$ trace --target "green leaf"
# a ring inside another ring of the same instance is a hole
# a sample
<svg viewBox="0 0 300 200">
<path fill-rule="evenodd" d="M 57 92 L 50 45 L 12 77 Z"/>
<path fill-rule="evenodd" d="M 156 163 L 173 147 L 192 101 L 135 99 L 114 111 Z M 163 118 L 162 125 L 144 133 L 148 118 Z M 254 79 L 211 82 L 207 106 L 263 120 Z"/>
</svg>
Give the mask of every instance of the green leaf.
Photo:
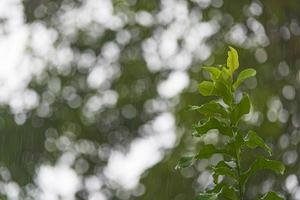
<svg viewBox="0 0 300 200">
<path fill-rule="evenodd" d="M 200 94 L 204 96 L 211 96 L 213 92 L 214 88 L 214 83 L 210 81 L 204 81 L 200 83 L 198 87 Z"/>
<path fill-rule="evenodd" d="M 231 104 L 233 97 L 232 98 L 232 93 L 228 86 L 227 86 L 225 81 L 223 81 L 219 80 L 215 82 L 215 86 L 212 94 L 218 96 L 222 97 L 225 103 L 229 105 L 230 104 Z"/>
<path fill-rule="evenodd" d="M 228 67 L 231 74 L 231 76 L 234 72 L 234 71 L 238 69 L 239 65 L 238 54 L 236 50 L 232 47 L 228 47 L 231 49 L 228 51 L 227 66 Z"/>
<path fill-rule="evenodd" d="M 236 139 L 232 141 L 228 144 L 234 145 L 236 149 L 241 149 L 241 148 L 244 144 L 245 143 L 244 139 L 244 135 L 242 131 L 239 129 L 233 131 L 237 132 L 236 133 L 235 138 Z"/>
<path fill-rule="evenodd" d="M 238 179 L 238 177 L 235 170 L 237 169 L 233 168 L 224 161 L 220 161 L 214 168 L 213 166 L 213 173 L 214 183 L 217 184 L 218 178 L 220 175 L 225 176 L 231 177 L 232 178 L 237 181 Z"/>
<path fill-rule="evenodd" d="M 202 198 L 202 200 L 206 199 L 208 197 L 212 197 L 212 199 L 233 200 L 239 200 L 239 198 L 237 194 L 237 190 L 235 188 L 227 186 L 226 184 L 222 183 L 218 184 L 217 184 L 215 188 L 207 193 L 203 193 L 199 195 L 203 195 Z M 198 198 L 197 200 L 199 200 Z"/>
<path fill-rule="evenodd" d="M 209 116 L 213 116 L 220 115 L 224 117 L 227 117 L 228 115 L 228 113 L 224 107 L 218 103 L 214 101 L 211 101 L 211 102 L 204 104 L 200 106 L 190 106 L 190 110 L 195 110 L 201 113 L 202 114 Z"/>
<path fill-rule="evenodd" d="M 247 135 L 246 135 L 244 139 L 245 143 L 244 144 L 248 147 L 252 149 L 259 147 L 263 149 L 269 153 L 269 155 L 272 155 L 272 149 L 267 145 L 265 143 L 263 139 L 257 135 L 257 133 L 253 131 L 249 131 Z"/>
<path fill-rule="evenodd" d="M 280 174 L 283 174 L 285 170 L 285 167 L 281 162 L 273 160 L 270 160 L 263 157 L 259 157 L 259 158 L 255 160 L 249 169 L 241 175 L 241 183 L 244 185 L 249 177 L 257 171 L 260 170 L 264 169 L 268 169 Z"/>
<path fill-rule="evenodd" d="M 218 193 L 202 193 L 198 194 L 198 195 L 196 199 L 197 200 L 217 200 L 218 198 Z"/>
<path fill-rule="evenodd" d="M 270 192 L 268 192 L 265 196 L 260 199 L 262 200 L 283 200 L 285 199 L 274 192 L 272 191 Z"/>
<path fill-rule="evenodd" d="M 220 153 L 220 150 L 219 150 L 214 146 L 210 144 L 208 145 L 206 145 L 202 147 L 199 151 L 200 152 L 196 155 L 196 159 L 201 160 L 199 159 L 203 159 L 210 158 L 213 154 Z"/>
<path fill-rule="evenodd" d="M 232 94 L 229 88 L 230 87 L 227 87 L 225 82 L 220 80 L 218 80 L 214 82 L 208 81 L 204 81 L 199 84 L 198 87 L 200 94 L 204 96 L 217 96 L 222 97 L 225 103 L 230 104 L 232 101 Z"/>
<path fill-rule="evenodd" d="M 221 71 L 221 76 L 220 74 L 219 79 L 221 79 L 231 84 L 232 84 L 232 75 L 228 68 L 226 66 L 222 66 Z"/>
<path fill-rule="evenodd" d="M 233 187 L 223 186 L 223 187 L 219 195 L 217 195 L 223 197 L 223 199 L 230 200 L 239 200 L 239 198 L 237 194 L 238 190 L 237 192 Z"/>
<path fill-rule="evenodd" d="M 234 108 L 231 114 L 231 120 L 234 125 L 238 123 L 242 116 L 249 113 L 250 111 L 250 107 L 251 105 L 249 97 L 247 94 L 243 94 L 243 98 L 242 99 L 239 103 L 234 105 Z"/>
<path fill-rule="evenodd" d="M 220 193 L 223 187 L 228 185 L 225 184 L 227 183 L 221 182 L 217 184 L 212 188 L 207 190 L 206 192 L 209 193 Z"/>
<path fill-rule="evenodd" d="M 201 124 L 194 125 L 194 127 L 193 127 L 196 131 L 196 133 L 192 136 L 199 137 L 200 137 L 205 134 L 210 130 L 214 129 L 218 129 L 221 134 L 229 136 L 232 136 L 232 131 L 230 127 L 226 126 L 226 125 L 215 118 L 209 118 L 207 121 Z"/>
<path fill-rule="evenodd" d="M 213 154 L 222 154 L 227 155 L 233 157 L 234 157 L 232 150 L 231 151 L 230 146 L 220 149 L 222 148 L 217 148 L 213 145 L 209 144 L 204 146 L 199 150 L 199 151 L 197 155 L 195 157 L 197 160 L 210 158 Z"/>
<path fill-rule="evenodd" d="M 194 156 L 184 156 L 186 157 L 182 157 L 177 164 L 175 168 L 176 169 L 180 169 L 189 167 L 193 164 L 195 160 L 194 161 Z"/>
<path fill-rule="evenodd" d="M 234 90 L 235 89 L 239 87 L 241 83 L 247 79 L 256 75 L 256 70 L 252 68 L 248 68 L 240 72 L 237 78 L 237 79 L 233 85 Z"/>
<path fill-rule="evenodd" d="M 209 72 L 210 75 L 212 80 L 217 80 L 219 77 L 221 73 L 221 70 L 219 68 L 215 67 L 202 67 L 202 69 L 208 72 Z"/>
</svg>

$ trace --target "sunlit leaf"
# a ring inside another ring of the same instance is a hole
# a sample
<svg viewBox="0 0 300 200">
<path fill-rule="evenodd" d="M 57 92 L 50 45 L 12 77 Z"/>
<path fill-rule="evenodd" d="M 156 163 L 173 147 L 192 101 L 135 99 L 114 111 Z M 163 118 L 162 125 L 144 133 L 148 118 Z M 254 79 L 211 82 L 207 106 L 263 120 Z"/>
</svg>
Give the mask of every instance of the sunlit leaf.
<svg viewBox="0 0 300 200">
<path fill-rule="evenodd" d="M 263 139 L 257 135 L 257 133 L 253 131 L 249 131 L 247 135 L 246 135 L 244 139 L 245 143 L 245 147 L 246 146 L 253 149 L 259 147 L 265 150 L 271 155 L 272 153 L 272 151 L 270 147 L 266 144 L 265 143 Z"/>
<path fill-rule="evenodd" d="M 237 79 L 233 85 L 234 90 L 235 89 L 238 88 L 241 83 L 247 79 L 256 75 L 256 70 L 252 68 L 248 68 L 240 72 L 237 78 Z"/>
<path fill-rule="evenodd" d="M 231 74 L 233 74 L 234 71 L 238 69 L 239 65 L 238 55 L 237 51 L 232 47 L 228 47 L 231 49 L 228 51 L 227 66 L 228 67 Z"/>
<path fill-rule="evenodd" d="M 225 103 L 230 104 L 232 101 L 232 95 L 230 90 L 223 81 L 219 81 L 219 80 L 214 82 L 208 81 L 204 81 L 199 84 L 198 87 L 200 94 L 204 96 L 217 96 L 222 97 Z"/>
<path fill-rule="evenodd" d="M 221 76 L 220 74 L 219 79 L 221 79 L 225 81 L 230 83 L 231 85 L 232 83 L 232 75 L 229 69 L 225 66 L 223 66 L 221 70 Z"/>
<path fill-rule="evenodd" d="M 221 73 L 221 70 L 219 68 L 215 67 L 202 67 L 202 69 L 208 72 L 209 72 L 210 75 L 212 80 L 217 80 Z"/>
<path fill-rule="evenodd" d="M 214 87 L 214 83 L 210 81 L 204 81 L 200 83 L 198 87 L 200 94 L 204 96 L 211 96 L 213 93 Z"/>
<path fill-rule="evenodd" d="M 177 164 L 175 168 L 176 169 L 180 169 L 190 167 L 194 162 L 194 156 L 184 156 L 186 157 L 182 157 Z"/>
</svg>

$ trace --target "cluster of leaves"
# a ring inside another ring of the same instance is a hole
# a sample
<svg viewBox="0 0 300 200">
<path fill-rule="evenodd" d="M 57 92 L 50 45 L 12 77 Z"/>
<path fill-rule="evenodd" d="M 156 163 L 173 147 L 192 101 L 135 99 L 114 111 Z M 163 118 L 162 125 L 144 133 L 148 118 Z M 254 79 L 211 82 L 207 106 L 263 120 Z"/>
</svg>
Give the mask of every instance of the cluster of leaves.
<svg viewBox="0 0 300 200">
<path fill-rule="evenodd" d="M 243 116 L 250 112 L 251 103 L 248 93 L 243 93 L 242 97 L 238 101 L 236 93 L 237 89 L 241 84 L 245 80 L 256 75 L 256 71 L 251 68 L 244 69 L 236 77 L 234 72 L 239 68 L 238 52 L 231 46 L 228 52 L 227 65 L 215 67 L 202 67 L 202 69 L 208 72 L 211 80 L 199 83 L 199 91 L 202 96 L 213 96 L 218 98 L 200 106 L 191 106 L 191 110 L 200 112 L 204 117 L 198 123 L 194 125 L 195 132 L 192 136 L 201 137 L 207 134 L 211 129 L 217 129 L 220 135 L 226 139 L 224 143 L 219 146 L 205 143 L 196 155 L 181 158 L 176 168 L 182 168 L 189 167 L 197 160 L 210 158 L 214 154 L 222 154 L 224 159 L 211 168 L 214 181 L 214 187 L 198 195 L 197 200 L 214 200 L 218 199 L 237 200 L 243 200 L 245 191 L 245 185 L 249 177 L 254 174 L 257 170 L 267 169 L 283 175 L 285 168 L 281 162 L 267 159 L 263 153 L 259 154 L 247 170 L 241 167 L 241 157 L 246 149 L 260 148 L 270 155 L 272 154 L 272 150 L 257 133 L 251 130 L 247 131 L 241 129 L 238 125 Z M 259 199 L 264 200 L 281 200 L 284 199 L 274 192 L 270 192 Z"/>
</svg>

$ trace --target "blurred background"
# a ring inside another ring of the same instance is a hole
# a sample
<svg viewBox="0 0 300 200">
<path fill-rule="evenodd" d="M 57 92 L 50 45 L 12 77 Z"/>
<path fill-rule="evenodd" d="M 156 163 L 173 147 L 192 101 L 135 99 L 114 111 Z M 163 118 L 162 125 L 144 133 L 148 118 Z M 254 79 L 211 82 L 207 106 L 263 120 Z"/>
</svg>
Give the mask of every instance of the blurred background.
<svg viewBox="0 0 300 200">
<path fill-rule="evenodd" d="M 193 200 L 196 193 L 212 185 L 212 178 L 206 167 L 222 159 L 217 155 L 210 159 L 197 162 L 195 166 L 182 170 L 174 170 L 175 165 L 181 156 L 196 151 L 201 143 L 191 137 L 191 125 L 201 118 L 199 114 L 186 111 L 189 104 L 199 105 L 207 101 L 197 93 L 197 85 L 205 76 L 200 70 L 202 65 L 225 64 L 228 45 L 232 45 L 239 51 L 241 68 L 252 67 L 257 70 L 257 77 L 249 80 L 241 87 L 252 95 L 253 105 L 250 114 L 246 116 L 242 124 L 253 128 L 264 138 L 274 151 L 272 158 L 283 161 L 287 170 L 282 177 L 263 170 L 251 179 L 247 186 L 247 200 L 251 200 L 272 189 L 292 200 L 300 199 L 299 176 L 300 172 L 298 155 L 300 151 L 300 94 L 300 2 L 296 0 L 229 0 L 59 0 L 0 0 L 0 193 L 1 199 L 50 200 L 71 200 L 75 199 L 104 200 Z M 253 153 L 243 157 L 244 169 L 253 159 Z M 218 141 L 217 135 L 210 135 L 205 141 L 213 143 Z"/>
</svg>

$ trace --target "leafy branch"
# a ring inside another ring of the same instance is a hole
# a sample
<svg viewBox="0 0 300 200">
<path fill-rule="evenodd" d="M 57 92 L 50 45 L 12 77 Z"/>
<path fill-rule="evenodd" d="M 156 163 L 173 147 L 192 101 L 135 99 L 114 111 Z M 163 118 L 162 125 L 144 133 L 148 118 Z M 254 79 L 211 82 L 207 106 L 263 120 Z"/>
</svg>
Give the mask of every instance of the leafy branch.
<svg viewBox="0 0 300 200">
<path fill-rule="evenodd" d="M 257 133 L 251 130 L 247 131 L 242 130 L 238 125 L 243 116 L 250 112 L 251 102 L 249 95 L 247 93 L 243 93 L 241 100 L 237 101 L 235 97 L 237 88 L 247 79 L 256 75 L 256 71 L 252 68 L 248 68 L 241 71 L 234 79 L 234 74 L 239 67 L 238 52 L 233 48 L 229 46 L 227 61 L 226 65 L 215 67 L 203 67 L 201 68 L 210 74 L 210 80 L 202 81 L 199 85 L 199 91 L 202 96 L 214 96 L 218 98 L 200 106 L 190 106 L 190 110 L 196 111 L 202 114 L 204 118 L 193 126 L 195 132 L 192 136 L 197 137 L 201 137 L 207 134 L 211 129 L 217 129 L 221 135 L 225 136 L 229 139 L 221 147 L 217 147 L 211 144 L 202 146 L 198 153 L 192 156 L 185 157 L 181 158 L 176 168 L 183 168 L 191 166 L 197 160 L 205 159 L 210 157 L 214 154 L 222 154 L 224 159 L 211 168 L 215 186 L 211 189 L 199 194 L 196 200 L 214 200 L 218 199 L 235 200 L 244 200 L 245 186 L 249 177 L 259 170 L 267 169 L 283 175 L 285 168 L 281 162 L 267 159 L 263 154 L 257 156 L 256 160 L 251 164 L 249 168 L 244 171 L 242 167 L 241 158 L 245 149 L 251 149 L 260 148 L 265 151 L 271 156 L 272 150 Z M 271 191 L 259 199 L 263 200 L 283 200 L 283 198 L 274 192 Z M 229 178 L 232 182 L 226 182 L 226 179 L 219 180 L 220 176 Z"/>
</svg>

